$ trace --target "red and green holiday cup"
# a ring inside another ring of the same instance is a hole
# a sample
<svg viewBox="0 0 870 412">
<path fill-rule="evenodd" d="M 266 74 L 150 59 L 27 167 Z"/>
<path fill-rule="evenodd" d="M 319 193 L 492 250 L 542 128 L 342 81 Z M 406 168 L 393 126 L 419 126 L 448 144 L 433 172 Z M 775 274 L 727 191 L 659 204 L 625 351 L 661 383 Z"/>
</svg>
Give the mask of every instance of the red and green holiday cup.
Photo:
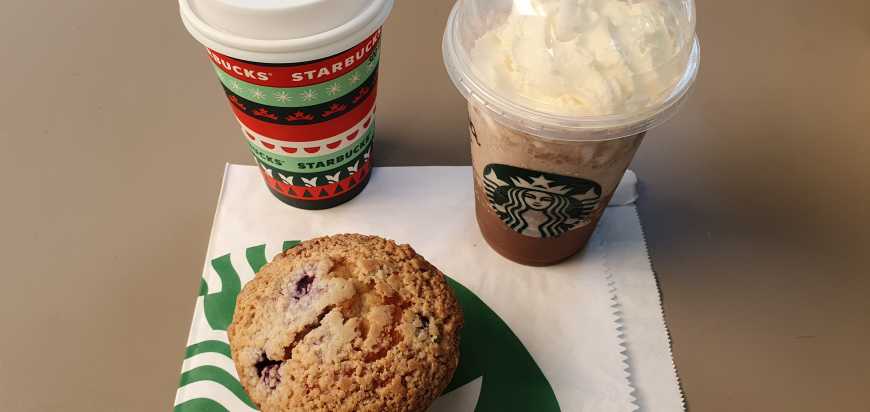
<svg viewBox="0 0 870 412">
<path fill-rule="evenodd" d="M 182 19 L 189 32 L 206 47 L 211 62 L 269 190 L 280 200 L 292 206 L 307 209 L 325 209 L 344 203 L 360 193 L 368 181 L 372 166 L 371 150 L 374 136 L 381 28 L 395 0 L 179 0 Z"/>
</svg>

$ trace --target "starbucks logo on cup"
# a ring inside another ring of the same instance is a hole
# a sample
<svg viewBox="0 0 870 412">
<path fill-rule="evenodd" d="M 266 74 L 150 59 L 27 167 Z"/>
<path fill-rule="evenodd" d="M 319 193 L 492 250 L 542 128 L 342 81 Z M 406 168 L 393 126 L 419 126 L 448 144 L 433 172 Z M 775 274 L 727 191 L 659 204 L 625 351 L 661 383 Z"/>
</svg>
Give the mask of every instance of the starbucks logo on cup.
<svg viewBox="0 0 870 412">
<path fill-rule="evenodd" d="M 574 177 L 542 172 L 500 164 L 488 164 L 483 171 L 483 180 L 487 199 L 490 206 L 503 222 L 513 230 L 526 236 L 540 238 L 553 238 L 589 223 L 591 214 L 596 210 L 601 200 L 602 190 L 600 185 L 593 181 Z"/>
</svg>

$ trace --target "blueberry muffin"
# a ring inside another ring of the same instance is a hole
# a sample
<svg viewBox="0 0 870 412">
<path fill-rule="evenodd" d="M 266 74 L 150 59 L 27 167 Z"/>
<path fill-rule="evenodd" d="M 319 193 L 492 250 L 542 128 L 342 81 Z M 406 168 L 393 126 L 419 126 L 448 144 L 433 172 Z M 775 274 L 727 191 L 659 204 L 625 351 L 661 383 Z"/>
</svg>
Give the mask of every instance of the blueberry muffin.
<svg viewBox="0 0 870 412">
<path fill-rule="evenodd" d="M 459 360 L 459 334 L 463 321 L 461 310 L 443 274 L 408 246 L 372 236 L 339 235 L 309 240 L 277 256 L 246 285 L 239 295 L 233 321 L 228 331 L 233 358 L 242 384 L 252 400 L 263 411 L 424 411 L 443 390 L 451 379 Z"/>
</svg>

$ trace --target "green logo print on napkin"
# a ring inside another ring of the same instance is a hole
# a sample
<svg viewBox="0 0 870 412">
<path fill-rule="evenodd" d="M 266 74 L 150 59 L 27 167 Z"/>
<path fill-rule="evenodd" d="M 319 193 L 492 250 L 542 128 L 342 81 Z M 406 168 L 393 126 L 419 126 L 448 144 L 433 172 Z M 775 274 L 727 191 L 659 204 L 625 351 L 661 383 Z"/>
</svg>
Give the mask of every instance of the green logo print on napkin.
<svg viewBox="0 0 870 412">
<path fill-rule="evenodd" d="M 236 299 L 241 290 L 241 284 L 238 274 L 232 265 L 230 255 L 225 255 L 212 260 L 211 264 L 221 280 L 222 287 L 220 292 L 208 294 L 208 286 L 205 278 L 201 278 L 200 296 L 204 296 L 204 309 L 207 320 L 212 329 L 226 331 L 232 320 L 235 308 Z M 267 263 L 265 255 L 265 244 L 246 249 L 246 258 L 254 273 L 258 272 L 262 266 Z M 286 241 L 283 246 L 284 251 L 299 244 L 299 241 Z"/>
<path fill-rule="evenodd" d="M 470 290 L 454 280 L 448 277 L 448 282 L 453 289 L 463 310 L 465 321 L 460 340 L 460 362 L 452 380 L 444 392 L 446 394 L 482 376 L 482 385 L 475 411 L 517 411 L 556 412 L 560 410 L 555 394 L 545 376 L 521 342 L 501 318 Z"/>
<path fill-rule="evenodd" d="M 232 320 L 237 296 L 241 289 L 241 282 L 237 270 L 233 267 L 230 254 L 212 260 L 211 264 L 221 281 L 221 292 L 208 294 L 208 284 L 204 276 L 201 280 L 199 294 L 203 299 L 203 312 L 209 327 L 214 331 L 222 331 L 222 340 L 208 340 L 189 345 L 185 352 L 185 360 L 198 355 L 209 354 L 225 357 L 228 362 L 232 364 L 230 347 L 226 340 L 225 332 Z M 184 372 L 181 376 L 178 390 L 199 382 L 209 382 L 221 386 L 230 392 L 237 407 L 234 408 L 208 396 L 214 396 L 205 389 L 193 389 L 201 393 L 191 393 L 188 400 L 175 406 L 174 412 L 225 412 L 238 410 L 242 408 L 247 411 L 256 411 L 256 407 L 247 395 L 237 377 L 218 365 L 202 365 Z M 246 259 L 252 273 L 256 273 L 267 261 L 265 254 L 265 244 L 246 249 Z M 299 241 L 288 241 L 283 243 L 282 251 L 298 245 Z M 193 324 L 194 328 L 201 326 Z"/>
<path fill-rule="evenodd" d="M 461 338 L 461 359 L 452 381 L 445 391 L 445 395 L 464 387 L 478 379 L 482 379 L 474 412 L 501 411 L 527 411 L 556 412 L 560 410 L 555 394 L 546 378 L 522 343 L 501 318 L 470 290 L 448 277 L 448 282 L 453 289 L 465 315 L 465 323 Z M 199 295 L 203 297 L 203 314 L 211 330 L 220 333 L 221 340 L 207 340 L 190 345 L 186 350 L 185 360 L 204 354 L 216 364 L 221 358 L 223 366 L 207 364 L 196 367 L 183 373 L 179 387 L 181 402 L 173 408 L 175 412 L 220 412 L 241 410 L 256 411 L 237 378 L 225 369 L 232 365 L 230 347 L 226 341 L 225 332 L 232 319 L 236 298 L 242 287 L 237 269 L 233 267 L 231 255 L 225 255 L 212 260 L 211 264 L 221 281 L 221 291 L 209 294 L 207 281 L 202 278 Z M 256 273 L 267 262 L 265 244 L 246 249 L 245 258 L 252 273 Z M 221 386 L 225 390 L 219 395 L 205 386 L 192 387 L 198 381 Z M 298 245 L 299 241 L 286 241 L 281 250 L 286 250 Z M 195 329 L 206 325 L 193 325 Z"/>
</svg>

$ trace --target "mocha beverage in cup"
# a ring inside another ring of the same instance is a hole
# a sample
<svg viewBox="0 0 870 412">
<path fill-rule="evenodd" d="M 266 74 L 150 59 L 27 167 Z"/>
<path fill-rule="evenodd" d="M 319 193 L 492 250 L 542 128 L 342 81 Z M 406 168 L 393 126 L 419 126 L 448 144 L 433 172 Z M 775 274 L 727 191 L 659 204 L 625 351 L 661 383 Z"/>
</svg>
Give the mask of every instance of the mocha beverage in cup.
<svg viewBox="0 0 870 412">
<path fill-rule="evenodd" d="M 444 59 L 452 81 L 468 100 L 470 141 L 473 166 L 476 216 L 482 234 L 493 249 L 509 259 L 527 265 L 551 265 L 582 251 L 647 131 L 673 115 L 695 80 L 699 62 L 699 46 L 694 30 L 694 4 L 689 0 L 459 0 L 451 14 L 444 38 Z"/>
<path fill-rule="evenodd" d="M 182 19 L 189 32 L 206 47 L 209 58 L 247 143 L 272 194 L 287 204 L 304 209 L 325 209 L 345 202 L 356 196 L 367 184 L 371 172 L 380 50 L 381 28 L 393 5 L 393 0 L 179 0 Z"/>
</svg>

